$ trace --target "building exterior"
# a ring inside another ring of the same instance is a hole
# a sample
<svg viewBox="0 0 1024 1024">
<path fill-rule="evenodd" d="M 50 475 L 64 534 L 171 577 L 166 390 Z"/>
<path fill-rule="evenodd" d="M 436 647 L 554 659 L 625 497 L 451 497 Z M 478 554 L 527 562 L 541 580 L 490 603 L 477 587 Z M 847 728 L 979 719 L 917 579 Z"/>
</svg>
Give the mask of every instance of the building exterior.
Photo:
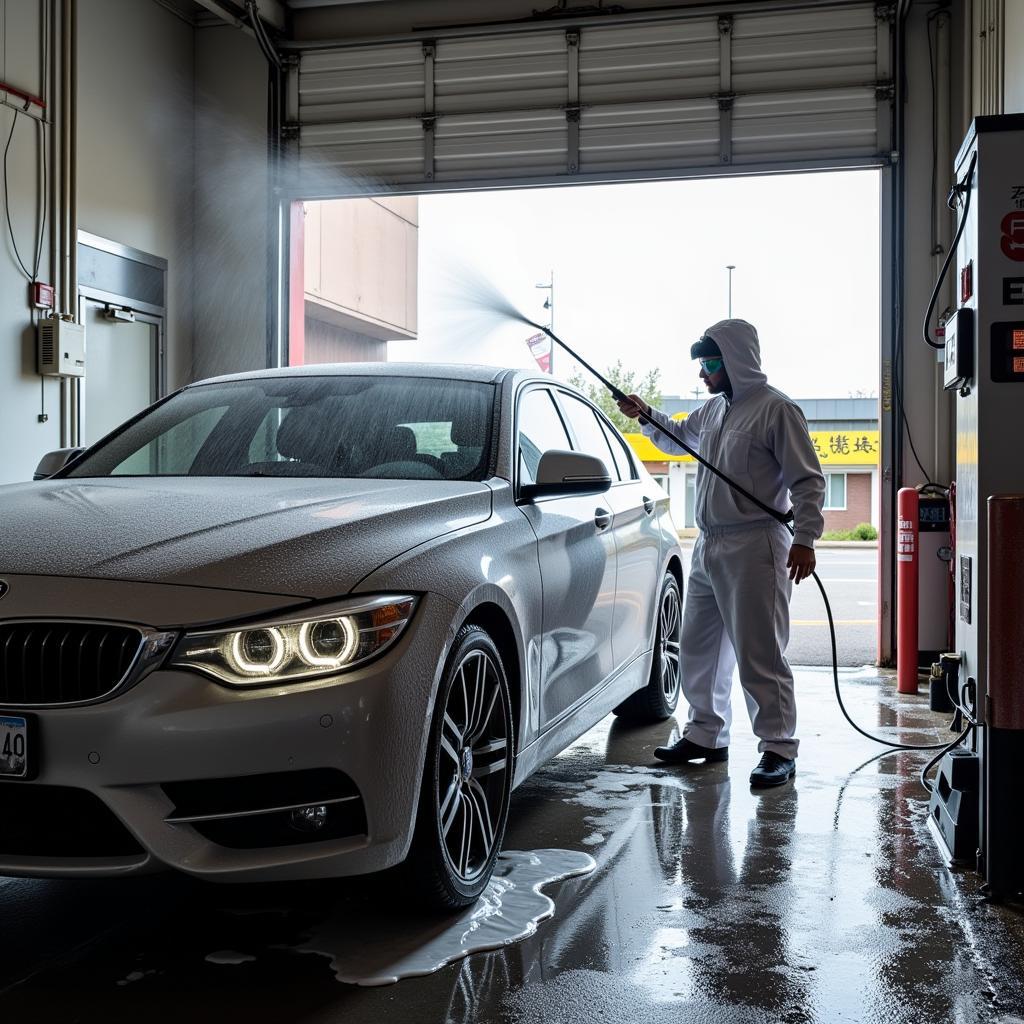
<svg viewBox="0 0 1024 1024">
<path fill-rule="evenodd" d="M 300 207 L 293 219 L 293 238 L 297 229 L 302 233 L 301 267 L 292 280 L 301 280 L 302 305 L 292 325 L 290 344 L 291 364 L 360 361 L 387 361 L 387 341 L 417 337 L 418 201 L 416 197 L 382 196 L 296 204 Z"/>
<path fill-rule="evenodd" d="M 864 522 L 879 527 L 879 439 L 878 404 L 876 399 L 849 398 L 796 400 L 808 420 L 808 426 L 826 478 L 825 531 L 846 530 Z M 697 464 L 691 456 L 667 456 L 641 433 L 626 435 L 636 454 L 669 493 L 674 521 L 683 533 L 695 532 L 695 487 Z M 659 406 L 676 419 L 684 419 L 706 399 L 689 399 L 666 395 Z"/>
</svg>

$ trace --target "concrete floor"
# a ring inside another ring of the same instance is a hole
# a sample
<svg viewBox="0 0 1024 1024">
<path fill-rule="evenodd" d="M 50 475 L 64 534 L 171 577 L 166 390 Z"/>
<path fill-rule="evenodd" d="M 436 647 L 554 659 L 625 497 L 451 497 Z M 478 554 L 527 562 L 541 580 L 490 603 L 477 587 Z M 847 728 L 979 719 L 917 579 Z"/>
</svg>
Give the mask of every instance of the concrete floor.
<svg viewBox="0 0 1024 1024">
<path fill-rule="evenodd" d="M 796 782 L 774 791 L 751 792 L 746 778 L 757 757 L 746 720 L 737 720 L 731 764 L 672 771 L 653 766 L 652 751 L 673 725 L 627 731 L 606 720 L 516 791 L 506 849 L 549 847 L 589 851 L 599 863 L 594 873 L 554 885 L 555 915 L 524 941 L 385 988 L 357 988 L 336 982 L 327 957 L 299 950 L 336 932 L 388 914 L 399 930 L 432 926 L 403 912 L 381 887 L 355 882 L 280 887 L 209 887 L 171 876 L 85 883 L 0 880 L 0 1003 L 6 1019 L 26 1024 L 88 1022 L 333 1022 L 615 1022 L 648 1024 L 761 1022 L 1019 1022 L 1024 1020 L 1024 914 L 980 901 L 977 876 L 944 868 L 925 824 L 925 797 L 915 778 L 923 756 L 905 752 L 869 761 L 879 749 L 847 728 L 834 705 L 828 673 L 806 669 L 797 676 L 803 743 Z M 897 727 L 904 739 L 920 741 L 947 735 L 922 698 L 896 698 L 891 679 L 847 672 L 848 705 L 866 727 Z"/>
</svg>

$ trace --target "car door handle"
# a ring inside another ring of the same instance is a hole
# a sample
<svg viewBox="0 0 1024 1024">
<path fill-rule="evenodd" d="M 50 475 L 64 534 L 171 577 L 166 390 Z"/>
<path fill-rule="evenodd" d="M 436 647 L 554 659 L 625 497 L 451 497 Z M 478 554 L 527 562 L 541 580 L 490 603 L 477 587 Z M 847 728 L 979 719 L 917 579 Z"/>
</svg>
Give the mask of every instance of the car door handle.
<svg viewBox="0 0 1024 1024">
<path fill-rule="evenodd" d="M 642 496 L 642 501 L 645 512 L 648 516 L 653 515 L 655 511 L 656 504 L 653 500 L 646 496 Z"/>
<path fill-rule="evenodd" d="M 612 514 L 603 508 L 599 508 L 595 510 L 595 524 L 598 530 L 602 531 L 606 529 L 611 525 L 612 519 Z"/>
</svg>

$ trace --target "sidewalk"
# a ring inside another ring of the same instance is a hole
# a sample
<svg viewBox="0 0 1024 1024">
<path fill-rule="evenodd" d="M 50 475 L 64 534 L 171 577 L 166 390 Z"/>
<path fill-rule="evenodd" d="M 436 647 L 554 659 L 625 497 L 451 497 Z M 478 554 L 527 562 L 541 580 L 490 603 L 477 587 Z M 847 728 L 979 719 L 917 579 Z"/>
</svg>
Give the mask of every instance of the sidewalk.
<svg viewBox="0 0 1024 1024">
<path fill-rule="evenodd" d="M 877 550 L 879 541 L 826 541 L 820 540 L 815 543 L 815 549 L 830 549 L 834 548 L 841 549 L 845 548 L 867 550 Z M 692 547 L 696 538 L 693 536 L 685 536 L 680 533 L 679 538 L 680 545 L 684 547 Z"/>
</svg>

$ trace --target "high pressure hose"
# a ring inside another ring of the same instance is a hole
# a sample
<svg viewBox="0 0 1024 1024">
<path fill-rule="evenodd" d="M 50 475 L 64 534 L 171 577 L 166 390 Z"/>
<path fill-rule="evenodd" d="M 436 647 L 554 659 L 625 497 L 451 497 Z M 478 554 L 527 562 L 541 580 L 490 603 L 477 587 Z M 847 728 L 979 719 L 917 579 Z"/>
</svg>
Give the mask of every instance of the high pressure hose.
<svg viewBox="0 0 1024 1024">
<path fill-rule="evenodd" d="M 891 748 L 890 752 L 900 750 L 941 752 L 922 770 L 922 783 L 927 789 L 931 788 L 925 777 L 926 772 L 949 750 L 963 741 L 973 728 L 971 724 L 953 743 L 923 744 L 907 744 L 876 736 L 862 728 L 850 715 L 843 701 L 838 672 L 837 641 L 833 615 L 826 591 L 816 571 L 811 574 L 820 592 L 825 607 L 830 634 L 834 691 L 839 708 L 850 726 L 865 738 Z M 793 536 L 794 532 L 792 509 L 784 513 L 764 503 L 704 458 L 670 428 L 647 417 L 642 418 L 674 442 L 703 466 L 734 490 L 785 527 Z M 630 401 L 629 396 L 607 379 L 568 345 L 553 333 L 551 329 L 517 314 L 520 320 L 544 333 L 592 374 L 609 392 L 616 401 Z M 973 162 L 965 180 L 969 184 L 973 168 Z"/>
<path fill-rule="evenodd" d="M 947 198 L 947 207 L 954 210 L 960 197 L 964 196 L 964 206 L 958 227 L 949 248 L 935 284 L 927 307 L 922 326 L 922 336 L 926 344 L 935 349 L 944 349 L 944 342 L 933 340 L 931 336 L 930 320 L 935 308 L 939 294 L 950 264 L 957 251 L 958 244 L 966 225 L 971 201 L 973 175 L 978 153 L 974 152 L 963 180 L 952 187 Z"/>
</svg>

